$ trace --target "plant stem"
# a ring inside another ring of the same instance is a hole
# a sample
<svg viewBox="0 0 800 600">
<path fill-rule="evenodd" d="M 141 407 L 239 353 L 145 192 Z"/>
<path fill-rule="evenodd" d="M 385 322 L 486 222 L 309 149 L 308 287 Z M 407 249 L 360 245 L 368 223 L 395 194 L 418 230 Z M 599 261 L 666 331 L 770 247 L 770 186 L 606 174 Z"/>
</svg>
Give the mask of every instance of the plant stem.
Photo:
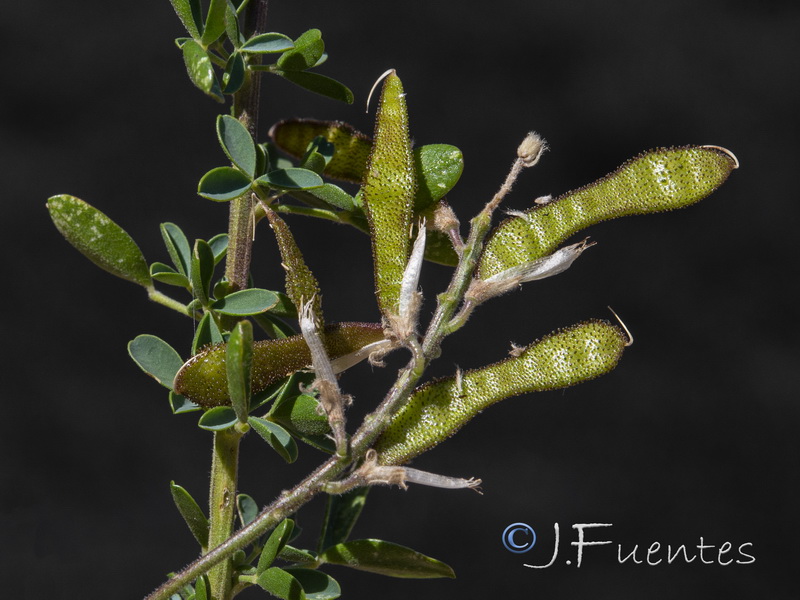
<svg viewBox="0 0 800 600">
<path fill-rule="evenodd" d="M 236 507 L 238 457 L 241 434 L 233 430 L 215 432 L 212 460 L 209 512 L 209 547 L 210 551 L 226 542 L 233 532 Z M 247 288 L 249 278 L 254 224 L 252 193 L 248 193 L 231 202 L 229 217 L 229 247 L 226 260 L 226 276 L 234 291 Z M 253 139 L 257 139 L 261 76 L 251 73 L 242 89 L 233 96 L 233 114 L 248 130 Z M 213 600 L 229 600 L 232 596 L 232 585 L 233 565 L 229 556 L 207 571 Z M 265 31 L 268 0 L 255 0 L 246 9 L 244 28 L 248 35 Z"/>
<path fill-rule="evenodd" d="M 254 225 L 253 212 L 253 200 L 251 192 L 231 201 L 229 217 L 229 243 L 225 274 L 234 291 L 246 288 L 249 276 Z M 260 101 L 261 75 L 248 71 L 248 75 L 242 88 L 233 96 L 233 115 L 247 128 L 254 140 L 258 140 L 258 118 Z M 246 9 L 244 29 L 247 36 L 266 31 L 267 0 L 253 0 Z M 257 54 L 253 61 L 261 61 Z"/>
<path fill-rule="evenodd" d="M 251 194 L 247 192 L 244 196 L 234 199 L 231 203 L 229 217 L 229 244 L 227 256 L 225 276 L 231 284 L 232 291 L 241 290 L 247 287 L 251 259 L 253 230 L 252 208 L 253 204 Z"/>
<path fill-rule="evenodd" d="M 483 242 L 490 228 L 493 208 L 490 203 L 477 216 L 472 219 L 470 233 L 464 247 L 462 255 L 447 290 L 438 296 L 438 305 L 435 313 L 430 323 L 422 344 L 424 356 L 430 360 L 438 356 L 442 339 L 451 332 L 449 324 L 462 299 L 471 280 L 483 248 Z"/>
<path fill-rule="evenodd" d="M 192 311 L 188 309 L 186 305 L 172 298 L 153 288 L 148 288 L 148 295 L 150 300 L 172 309 L 186 316 L 195 317 L 195 315 Z"/>
<path fill-rule="evenodd" d="M 422 344 L 424 356 L 430 360 L 439 356 L 441 340 L 463 324 L 456 321 L 455 327 L 451 327 L 451 320 L 463 299 L 483 251 L 483 243 L 490 230 L 493 213 L 507 194 L 524 166 L 523 160 L 517 157 L 503 184 L 493 198 L 470 222 L 470 232 L 454 274 L 446 291 L 439 295 L 437 309 L 430 323 Z"/>
<path fill-rule="evenodd" d="M 232 429 L 214 433 L 209 509 L 209 551 L 227 540 L 233 532 L 233 525 L 236 512 L 236 496 L 239 442 L 242 435 Z M 230 560 L 225 560 L 208 571 L 213 599 L 218 600 L 230 600 L 231 594 L 233 566 Z"/>
<path fill-rule="evenodd" d="M 189 565 L 148 596 L 145 600 L 167 600 L 173 594 L 215 565 L 232 555 L 235 551 L 244 547 L 253 542 L 264 533 L 277 525 L 280 521 L 294 513 L 320 491 L 324 482 L 339 476 L 345 469 L 348 461 L 333 457 L 327 461 L 293 489 L 280 495 L 275 501 L 264 509 L 255 520 L 228 539 Z"/>
</svg>

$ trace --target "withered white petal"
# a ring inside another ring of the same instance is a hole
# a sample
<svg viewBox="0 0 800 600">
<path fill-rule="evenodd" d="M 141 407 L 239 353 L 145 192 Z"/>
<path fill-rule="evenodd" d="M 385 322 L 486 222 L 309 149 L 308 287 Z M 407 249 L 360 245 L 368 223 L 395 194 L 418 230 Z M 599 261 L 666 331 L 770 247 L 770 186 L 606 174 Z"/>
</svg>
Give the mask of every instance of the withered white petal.
<svg viewBox="0 0 800 600">
<path fill-rule="evenodd" d="M 332 360 L 331 363 L 334 373 L 340 373 L 350 368 L 356 364 L 366 359 L 372 354 L 376 352 L 387 351 L 394 347 L 392 340 L 384 339 L 366 345 L 354 352 Z"/>
<path fill-rule="evenodd" d="M 319 333 L 317 325 L 313 313 L 313 301 L 309 301 L 304 303 L 301 307 L 299 322 L 301 332 L 306 343 L 309 348 L 312 362 L 312 367 L 318 380 L 327 381 L 336 383 L 335 373 Z"/>
<path fill-rule="evenodd" d="M 474 478 L 467 479 L 445 476 L 433 473 L 423 471 L 408 467 L 404 467 L 404 479 L 406 483 L 415 483 L 421 485 L 446 489 L 474 489 L 479 492 L 479 487 L 482 481 Z"/>
<path fill-rule="evenodd" d="M 582 253 L 594 243 L 583 241 L 564 247 L 549 255 L 531 262 L 516 266 L 496 274 L 484 281 L 488 283 L 497 283 L 514 280 L 518 283 L 522 283 L 542 279 L 556 275 L 567 270 Z"/>
<path fill-rule="evenodd" d="M 426 229 L 424 221 L 418 229 L 418 234 L 402 278 L 399 298 L 398 315 L 402 323 L 410 324 L 415 318 L 414 307 L 419 304 L 414 301 L 414 296 L 417 292 L 424 257 L 424 253 L 426 241 Z"/>
</svg>

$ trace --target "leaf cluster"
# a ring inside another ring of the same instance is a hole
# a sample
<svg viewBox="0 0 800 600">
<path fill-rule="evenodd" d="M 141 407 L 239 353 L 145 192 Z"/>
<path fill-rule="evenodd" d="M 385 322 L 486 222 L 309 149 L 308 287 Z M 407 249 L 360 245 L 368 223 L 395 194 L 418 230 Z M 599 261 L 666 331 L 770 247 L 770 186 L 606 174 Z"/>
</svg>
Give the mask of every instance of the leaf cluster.
<svg viewBox="0 0 800 600">
<path fill-rule="evenodd" d="M 308 30 L 295 39 L 277 32 L 258 33 L 250 35 L 242 30 L 242 19 L 250 3 L 246 0 L 210 0 L 205 17 L 199 0 L 170 0 L 174 8 L 190 37 L 182 37 L 175 40 L 177 47 L 181 50 L 189 78 L 196 87 L 218 102 L 224 102 L 226 96 L 232 96 L 248 85 L 250 78 L 257 72 L 271 73 L 310 91 L 352 104 L 354 94 L 345 86 L 332 78 L 310 71 L 328 60 L 321 32 L 317 29 Z M 262 58 L 277 57 L 274 63 L 262 64 Z"/>
</svg>

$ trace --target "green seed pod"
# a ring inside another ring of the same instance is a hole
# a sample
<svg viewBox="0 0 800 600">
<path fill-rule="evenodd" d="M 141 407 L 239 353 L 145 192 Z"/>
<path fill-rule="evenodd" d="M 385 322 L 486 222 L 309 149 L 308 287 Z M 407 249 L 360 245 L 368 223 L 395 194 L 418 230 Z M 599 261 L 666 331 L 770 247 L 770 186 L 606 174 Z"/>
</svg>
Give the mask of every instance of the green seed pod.
<svg viewBox="0 0 800 600">
<path fill-rule="evenodd" d="M 312 272 L 306 265 L 302 254 L 288 226 L 282 218 L 266 206 L 265 213 L 275 234 L 281 255 L 282 263 L 286 273 L 285 287 L 286 292 L 298 310 L 304 302 L 313 301 L 312 310 L 320 327 L 324 321 L 321 309 L 321 300 L 319 284 Z"/>
<path fill-rule="evenodd" d="M 702 199 L 719 187 L 738 164 L 734 156 L 726 150 L 710 146 L 687 146 L 679 148 L 651 150 L 627 162 L 615 171 L 596 182 L 526 211 L 523 216 L 509 218 L 499 224 L 488 240 L 478 268 L 479 278 L 485 279 L 510 268 L 534 261 L 551 253 L 570 236 L 590 225 L 617 217 L 663 211 L 685 207 Z"/>
<path fill-rule="evenodd" d="M 324 170 L 324 174 L 333 178 L 360 184 L 362 182 L 369 154 L 372 148 L 372 142 L 370 138 L 347 124 L 339 121 L 329 122 L 310 119 L 290 119 L 275 123 L 269 133 L 275 144 L 286 153 L 297 158 L 303 157 L 310 142 L 319 135 L 335 145 L 334 155 Z"/>
<path fill-rule="evenodd" d="M 206 408 L 230 404 L 226 368 L 226 344 L 218 344 L 206 348 L 188 360 L 176 374 L 173 386 L 175 392 Z M 257 341 L 253 344 L 251 374 L 252 382 L 252 393 L 258 393 L 279 379 L 311 365 L 310 351 L 301 334 L 281 339 Z M 375 323 L 354 323 L 335 323 L 325 328 L 325 345 L 331 360 L 353 353 L 370 344 L 384 339 L 382 327 Z"/>
<path fill-rule="evenodd" d="M 375 445 L 379 463 L 386 465 L 403 464 L 448 438 L 481 411 L 500 400 L 525 393 L 563 388 L 595 378 L 612 370 L 616 365 L 628 340 L 621 328 L 604 321 L 592 320 L 555 332 L 532 344 L 516 356 L 483 368 L 465 372 L 459 376 L 431 382 L 418 388 L 409 401 L 394 417 Z"/>
<path fill-rule="evenodd" d="M 375 270 L 375 283 L 379 306 L 384 313 L 396 314 L 400 288 L 410 251 L 410 227 L 417 185 L 409 135 L 408 118 L 403 87 L 395 72 L 391 71 L 384 81 L 377 114 L 373 148 L 369 158 L 363 188 L 363 198 L 370 229 Z"/>
</svg>

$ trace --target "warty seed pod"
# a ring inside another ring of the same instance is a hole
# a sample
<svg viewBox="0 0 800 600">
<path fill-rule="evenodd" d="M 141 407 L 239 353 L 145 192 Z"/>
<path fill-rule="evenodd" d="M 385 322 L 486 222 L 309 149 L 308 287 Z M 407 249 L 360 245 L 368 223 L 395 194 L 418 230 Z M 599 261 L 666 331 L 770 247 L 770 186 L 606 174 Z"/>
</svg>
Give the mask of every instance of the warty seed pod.
<svg viewBox="0 0 800 600">
<path fill-rule="evenodd" d="M 500 400 L 525 393 L 563 388 L 592 379 L 610 371 L 616 366 L 629 339 L 620 328 L 606 321 L 592 320 L 553 333 L 530 345 L 517 355 L 489 366 L 465 372 L 459 376 L 434 381 L 418 388 L 404 407 L 400 409 L 374 446 L 378 454 L 378 464 L 397 465 L 403 464 L 448 438 L 481 411 Z"/>
<path fill-rule="evenodd" d="M 230 404 L 226 370 L 226 344 L 218 344 L 206 348 L 186 362 L 177 373 L 173 385 L 175 392 L 206 408 Z M 252 393 L 258 393 L 279 379 L 311 365 L 310 351 L 301 334 L 285 338 L 254 342 L 251 371 L 252 383 Z M 325 345 L 331 359 L 336 359 L 358 351 L 367 345 L 384 339 L 383 328 L 377 323 L 346 322 L 333 324 L 325 328 Z"/>
<path fill-rule="evenodd" d="M 411 222 L 417 183 L 409 135 L 407 109 L 402 84 L 394 71 L 390 71 L 384 81 L 377 114 L 373 147 L 368 161 L 363 188 L 363 198 L 369 225 L 373 253 L 376 291 L 379 306 L 384 314 L 396 315 L 401 283 L 410 252 Z"/>
<path fill-rule="evenodd" d="M 710 194 L 725 181 L 732 170 L 738 167 L 738 162 L 731 152 L 715 146 L 687 146 L 683 147 L 651 150 L 627 162 L 610 174 L 595 182 L 528 210 L 522 215 L 509 218 L 500 223 L 487 241 L 478 269 L 479 278 L 485 279 L 511 268 L 531 262 L 550 254 L 570 236 L 590 225 L 606 220 L 624 216 L 664 211 L 685 207 L 698 201 Z"/>
</svg>

